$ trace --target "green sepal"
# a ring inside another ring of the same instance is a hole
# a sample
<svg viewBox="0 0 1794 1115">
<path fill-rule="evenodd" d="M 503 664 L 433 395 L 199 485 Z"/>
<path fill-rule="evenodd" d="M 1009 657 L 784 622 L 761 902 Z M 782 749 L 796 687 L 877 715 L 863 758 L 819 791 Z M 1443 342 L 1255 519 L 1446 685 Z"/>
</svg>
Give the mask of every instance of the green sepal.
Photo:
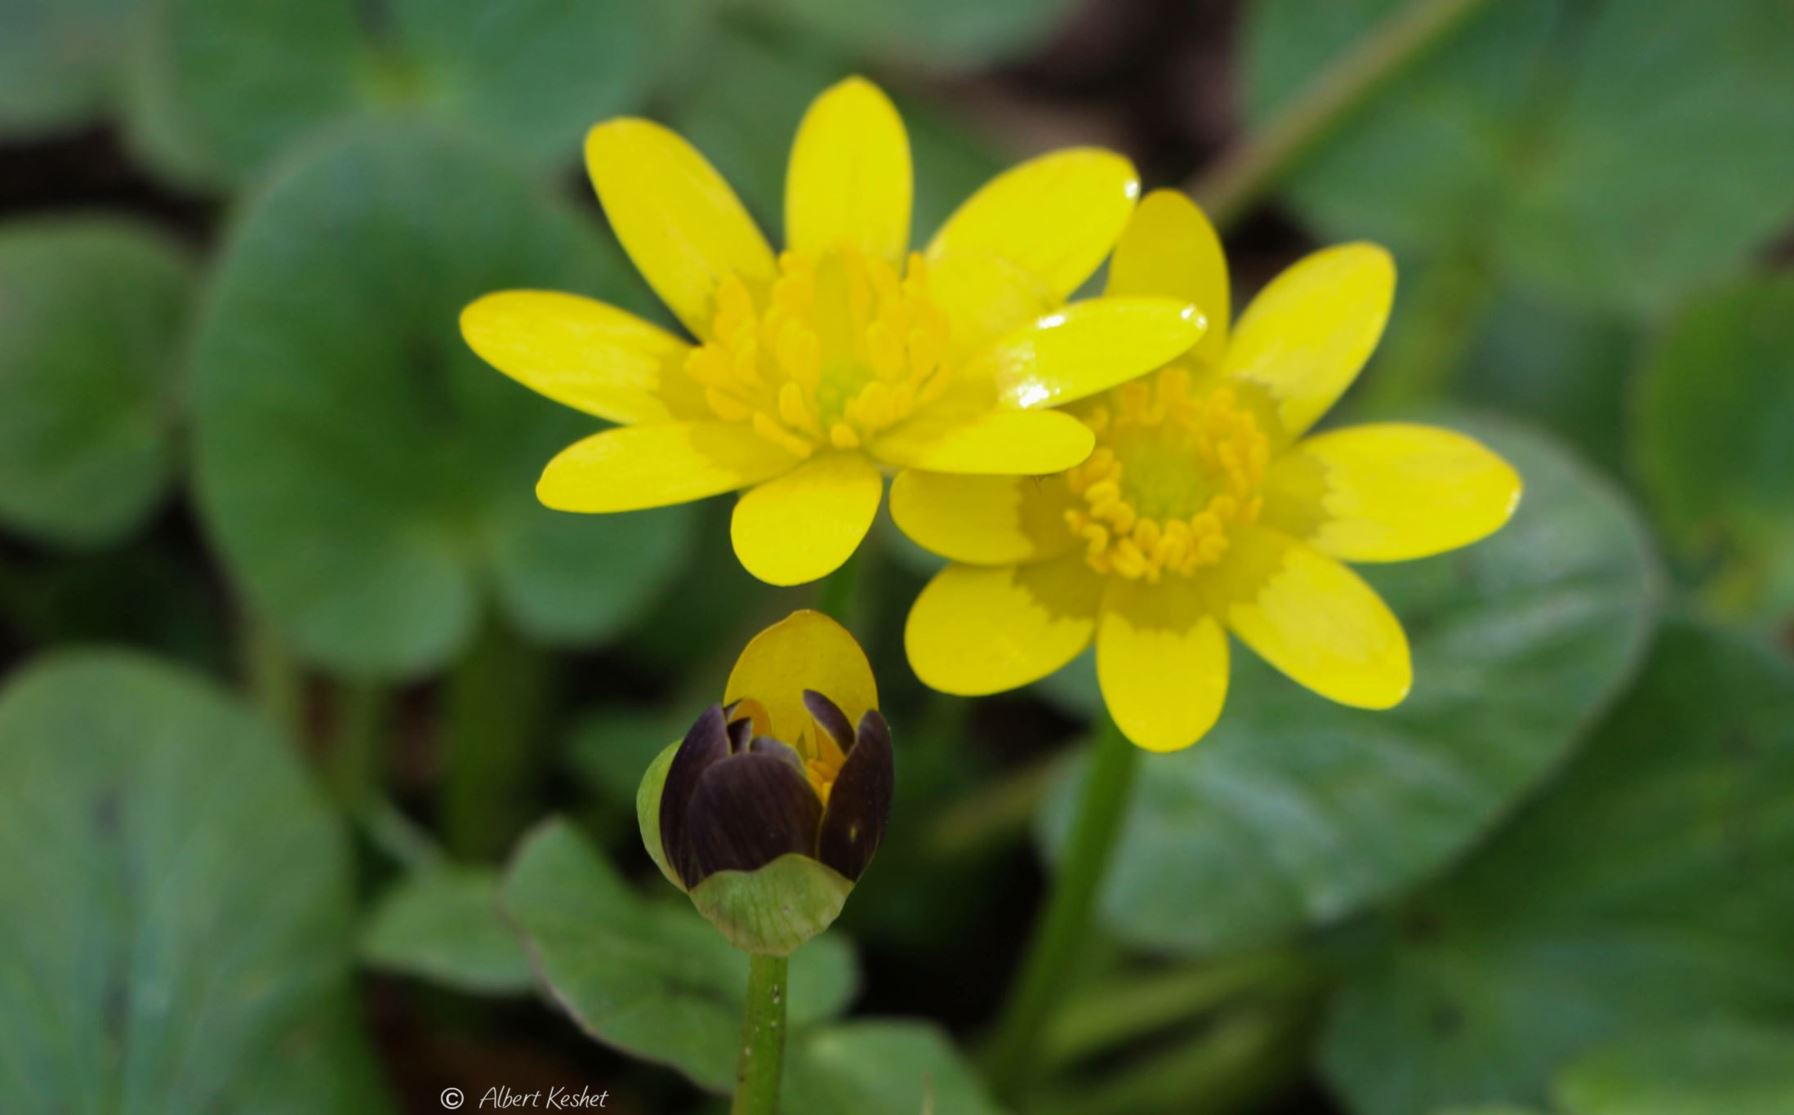
<svg viewBox="0 0 1794 1115">
<path fill-rule="evenodd" d="M 689 892 L 695 906 L 735 947 L 746 952 L 785 957 L 830 926 L 840 913 L 854 884 L 828 866 L 806 856 L 792 852 L 750 872 L 727 870 L 714 872 Z"/>
<path fill-rule="evenodd" d="M 636 809 L 641 838 L 646 851 L 666 879 L 683 892 L 687 888 L 667 863 L 662 845 L 659 822 L 661 801 L 668 772 L 682 741 L 676 740 L 664 748 L 649 765 L 639 785 L 636 798 Z"/>
</svg>

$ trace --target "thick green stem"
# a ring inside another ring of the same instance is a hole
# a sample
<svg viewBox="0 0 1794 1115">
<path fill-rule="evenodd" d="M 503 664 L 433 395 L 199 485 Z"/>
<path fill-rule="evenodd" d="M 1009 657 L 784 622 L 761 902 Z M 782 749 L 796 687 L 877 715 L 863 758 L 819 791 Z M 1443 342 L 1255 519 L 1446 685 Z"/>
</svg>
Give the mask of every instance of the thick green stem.
<svg viewBox="0 0 1794 1115">
<path fill-rule="evenodd" d="M 1249 141 L 1225 155 L 1190 186 L 1216 225 L 1226 227 L 1244 215 L 1265 191 L 1276 184 L 1366 102 L 1488 4 L 1489 0 L 1412 0 L 1362 37 L 1352 49 L 1321 72 Z"/>
<path fill-rule="evenodd" d="M 750 956 L 747 996 L 743 1014 L 735 1090 L 730 1115 L 777 1115 L 786 1025 L 786 1001 L 788 997 L 788 958 L 754 954 Z"/>
<path fill-rule="evenodd" d="M 1137 766 L 1137 749 L 1112 722 L 1105 722 L 1094 748 L 1081 799 L 1052 890 L 995 1031 L 988 1060 L 991 1083 L 1001 1097 L 1012 1097 L 1019 1091 L 1036 1056 L 1041 1036 L 1066 991 L 1069 974 L 1087 943 L 1100 886 L 1123 821 Z"/>
<path fill-rule="evenodd" d="M 552 660 L 540 650 L 525 644 L 493 620 L 448 678 L 442 719 L 447 763 L 442 792 L 442 825 L 450 852 L 462 859 L 488 859 L 501 855 L 528 819 L 527 803 L 540 754 L 537 734 L 550 694 Z"/>
</svg>

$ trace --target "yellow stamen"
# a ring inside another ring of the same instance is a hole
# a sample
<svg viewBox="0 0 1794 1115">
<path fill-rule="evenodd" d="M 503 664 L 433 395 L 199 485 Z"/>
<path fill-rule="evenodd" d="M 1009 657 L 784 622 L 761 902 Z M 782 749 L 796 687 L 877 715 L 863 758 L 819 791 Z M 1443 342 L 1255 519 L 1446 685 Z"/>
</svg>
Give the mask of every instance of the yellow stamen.
<svg viewBox="0 0 1794 1115">
<path fill-rule="evenodd" d="M 1166 572 L 1187 575 L 1221 560 L 1227 550 L 1229 529 L 1256 521 L 1262 506 L 1261 492 L 1270 446 L 1249 409 L 1225 386 L 1197 394 L 1186 369 L 1173 365 L 1150 378 L 1123 385 L 1090 408 L 1085 417 L 1099 443 L 1088 460 L 1066 473 L 1070 490 L 1083 501 L 1064 515 L 1072 532 L 1086 542 L 1086 561 L 1099 572 L 1157 583 Z"/>
<path fill-rule="evenodd" d="M 708 408 L 721 420 L 748 424 L 764 437 L 805 458 L 820 448 L 853 449 L 944 394 L 951 376 L 943 361 L 948 347 L 948 321 L 929 299 L 926 266 L 919 255 L 911 254 L 903 276 L 887 261 L 847 247 L 812 258 L 787 251 L 779 259 L 779 276 L 756 290 L 732 275 L 716 287 L 711 339 L 689 353 L 685 370 L 703 387 Z"/>
</svg>

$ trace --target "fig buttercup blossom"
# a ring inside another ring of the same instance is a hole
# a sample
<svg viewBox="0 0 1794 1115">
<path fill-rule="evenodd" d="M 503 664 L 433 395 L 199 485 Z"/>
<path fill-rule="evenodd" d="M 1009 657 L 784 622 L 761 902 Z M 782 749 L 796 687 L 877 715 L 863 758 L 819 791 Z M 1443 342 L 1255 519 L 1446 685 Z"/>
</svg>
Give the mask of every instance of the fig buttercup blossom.
<svg viewBox="0 0 1794 1115">
<path fill-rule="evenodd" d="M 462 312 L 462 336 L 487 363 L 549 398 L 619 425 L 573 444 L 549 461 L 536 490 L 545 506 L 573 512 L 625 512 L 744 491 L 733 512 L 732 541 L 743 566 L 764 581 L 788 586 L 824 577 L 849 559 L 875 518 L 887 471 L 911 466 L 946 473 L 1025 475 L 1067 468 L 1088 456 L 1093 436 L 1081 422 L 1051 407 L 1096 393 L 1161 364 L 1196 341 L 1206 322 L 1190 302 L 1157 293 L 1064 302 L 1110 252 L 1138 199 L 1137 176 L 1126 158 L 1086 147 L 1045 154 L 998 176 L 962 204 L 921 252 L 910 252 L 912 179 L 907 133 L 895 108 L 875 85 L 855 77 L 826 90 L 806 112 L 791 152 L 785 196 L 786 250 L 776 255 L 727 183 L 699 152 L 671 131 L 646 120 L 625 117 L 597 125 L 585 141 L 588 168 L 602 206 L 626 253 L 696 344 L 615 307 L 567 292 L 505 291 L 480 298 Z"/>
<path fill-rule="evenodd" d="M 1388 422 L 1307 434 L 1355 378 L 1380 338 L 1394 293 L 1394 264 L 1384 249 L 1359 242 L 1317 251 L 1284 271 L 1255 298 L 1228 336 L 1228 271 L 1218 238 L 1201 210 L 1180 194 L 1159 190 L 1143 201 L 1115 250 L 1108 287 L 1110 294 L 1160 293 L 1189 298 L 1211 315 L 1211 329 L 1196 348 L 1165 368 L 1074 407 L 1097 439 L 1091 458 L 1054 476 L 1023 479 L 952 477 L 915 469 L 898 475 L 892 490 L 892 517 L 914 541 L 956 562 L 932 578 L 913 606 L 906 627 L 907 654 L 919 678 L 936 689 L 969 696 L 1014 688 L 1051 674 L 1095 642 L 1099 683 L 1108 712 L 1129 740 L 1150 750 L 1182 749 L 1204 736 L 1220 715 L 1228 683 L 1229 633 L 1295 681 L 1342 704 L 1379 710 L 1400 703 L 1412 685 L 1409 647 L 1401 624 L 1375 592 L 1343 563 L 1411 560 L 1468 545 L 1502 527 L 1518 504 L 1522 480 L 1504 460 L 1468 436 L 1424 425 Z"/>
<path fill-rule="evenodd" d="M 755 953 L 784 956 L 832 923 L 884 839 L 895 779 L 891 733 L 877 706 L 876 686 L 868 661 L 850 633 L 819 611 L 800 610 L 757 635 L 742 652 L 726 684 L 723 702 L 704 711 L 683 740 L 666 748 L 646 772 L 637 796 L 638 820 L 644 845 L 659 868 L 736 947 Z"/>
</svg>

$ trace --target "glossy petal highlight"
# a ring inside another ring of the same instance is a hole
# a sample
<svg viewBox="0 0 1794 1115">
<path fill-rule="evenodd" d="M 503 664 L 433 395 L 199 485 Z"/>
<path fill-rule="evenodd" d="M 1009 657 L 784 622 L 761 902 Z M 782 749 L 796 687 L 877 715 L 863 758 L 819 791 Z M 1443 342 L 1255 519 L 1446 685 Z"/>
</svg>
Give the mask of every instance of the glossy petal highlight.
<svg viewBox="0 0 1794 1115">
<path fill-rule="evenodd" d="M 507 376 L 554 401 L 617 423 L 662 422 L 696 413 L 703 399 L 683 373 L 682 363 L 691 346 L 663 329 L 605 303 L 569 293 L 518 290 L 489 294 L 466 306 L 460 317 L 461 334 L 477 355 Z"/>
<path fill-rule="evenodd" d="M 1103 584 L 1077 554 L 1034 565 L 998 567 L 952 565 L 935 576 L 915 601 L 906 624 L 905 643 L 911 666 L 925 684 L 943 692 L 962 695 L 982 695 L 1016 688 L 1051 674 L 1081 653 L 1093 637 Z"/>
<path fill-rule="evenodd" d="M 1251 302 L 1238 322 L 1222 363 L 1223 373 L 1265 394 L 1279 430 L 1278 443 L 1286 446 L 1310 428 L 1347 389 L 1374 350 L 1384 328 L 1393 299 L 1396 268 L 1388 252 L 1373 244 L 1356 243 L 1315 251 L 1280 274 Z"/>
<path fill-rule="evenodd" d="M 1220 715 L 1228 685 L 1229 654 L 1226 633 L 1190 583 L 1176 578 L 1156 584 L 1114 579 L 1106 592 L 1096 638 L 1097 670 L 1104 701 L 1117 726 L 1134 744 L 1152 751 L 1172 751 L 1192 745 L 1210 730 Z"/>
<path fill-rule="evenodd" d="M 794 585 L 816 580 L 836 570 L 851 556 L 872 524 L 882 495 L 883 478 L 877 469 L 860 453 L 825 453 L 774 479 L 748 490 L 735 505 L 731 526 L 732 545 L 743 566 L 758 579 L 774 585 Z"/>
<path fill-rule="evenodd" d="M 1104 298 L 1075 303 L 1040 319 L 1002 339 L 969 375 L 978 375 L 987 368 L 1001 404 L 1026 409 L 1058 405 L 1094 395 L 1169 362 L 1197 342 L 1206 324 L 1193 305 L 1173 298 Z"/>
<path fill-rule="evenodd" d="M 1392 708 L 1405 697 L 1413 681 L 1409 649 L 1401 624 L 1374 590 L 1344 565 L 1271 528 L 1257 527 L 1239 532 L 1228 555 L 1204 584 L 1211 608 L 1224 617 L 1228 628 L 1271 665 L 1306 687 L 1341 704 L 1370 709 Z"/>
<path fill-rule="evenodd" d="M 775 269 L 773 252 L 732 189 L 704 157 L 678 134 L 645 119 L 619 118 L 592 128 L 585 146 L 588 170 L 611 226 L 640 273 L 673 313 L 699 338 L 709 336 L 713 295 L 719 281 L 733 273 L 745 279 L 771 279 Z"/>
<path fill-rule="evenodd" d="M 985 565 L 1001 565 L 1041 560 L 1067 551 L 1078 541 L 1065 525 L 1063 512 L 1071 505 L 1062 480 L 1058 477 L 953 475 L 907 469 L 896 477 L 891 488 L 891 514 L 898 527 L 918 545 L 952 560 Z"/>
<path fill-rule="evenodd" d="M 743 650 L 730 674 L 725 691 L 725 705 L 749 697 L 759 702 L 769 719 L 770 735 L 789 742 L 818 731 L 803 698 L 804 689 L 819 691 L 839 707 L 850 721 L 856 722 L 878 704 L 877 689 L 869 663 L 854 637 L 832 619 L 814 610 L 800 610 L 759 633 Z"/>
<path fill-rule="evenodd" d="M 1508 521 L 1519 502 L 1522 479 L 1507 462 L 1472 438 L 1449 430 L 1414 424 L 1390 423 L 1345 428 L 1304 440 L 1273 464 L 1267 479 L 1266 522 L 1300 538 L 1320 552 L 1351 562 L 1388 562 L 1425 557 L 1466 546 L 1493 533 Z"/>
<path fill-rule="evenodd" d="M 677 422 L 610 429 L 583 439 L 563 450 L 549 462 L 536 486 L 538 500 L 551 509 L 590 513 L 624 512 L 687 502 L 744 488 L 787 472 L 799 463 L 799 459 L 761 438 L 746 427 L 722 422 Z"/>
<path fill-rule="evenodd" d="M 908 249 L 913 186 L 910 150 L 903 121 L 887 96 L 876 85 L 854 76 L 828 89 L 812 103 L 801 124 L 791 153 L 786 185 L 785 220 L 787 244 L 794 251 L 813 254 L 850 244 L 869 255 L 897 262 Z"/>
<path fill-rule="evenodd" d="M 1181 192 L 1155 189 L 1145 197 L 1126 226 L 1110 260 L 1106 294 L 1118 296 L 1167 296 L 1193 303 L 1209 324 L 1196 348 L 1196 358 L 1210 364 L 1218 363 L 1227 346 L 1231 310 L 1229 274 L 1221 239 L 1202 210 Z"/>
</svg>

